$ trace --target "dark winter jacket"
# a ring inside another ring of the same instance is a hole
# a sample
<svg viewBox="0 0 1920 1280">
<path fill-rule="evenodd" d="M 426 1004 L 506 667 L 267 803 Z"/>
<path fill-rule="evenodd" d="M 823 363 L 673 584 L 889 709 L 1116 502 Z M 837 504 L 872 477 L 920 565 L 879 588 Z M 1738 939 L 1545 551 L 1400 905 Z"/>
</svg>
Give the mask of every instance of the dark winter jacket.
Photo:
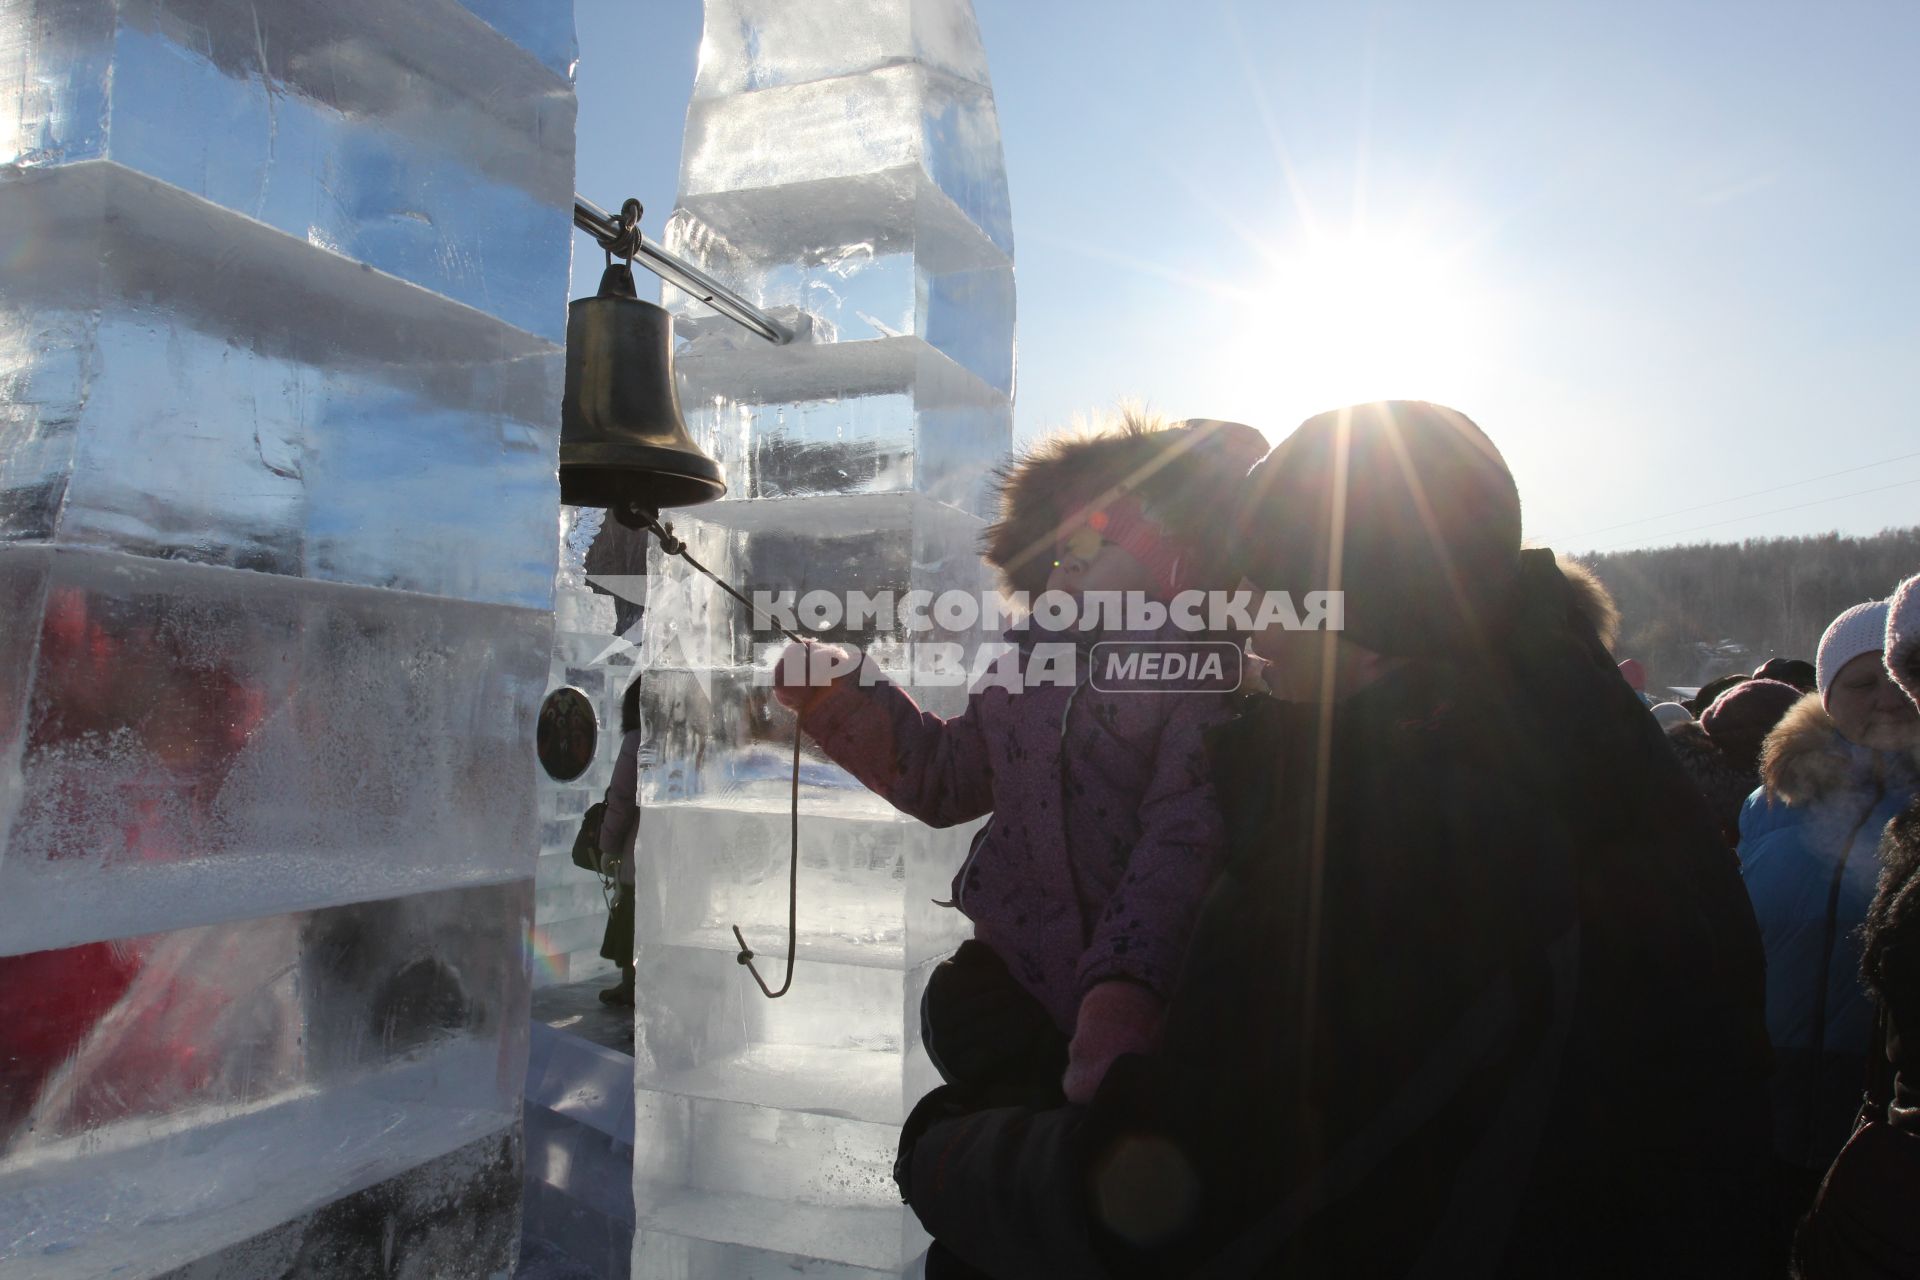
<svg viewBox="0 0 1920 1280">
<path fill-rule="evenodd" d="M 804 718 L 807 730 L 830 757 L 903 812 L 939 828 L 992 814 L 952 882 L 952 903 L 973 921 L 976 937 L 997 952 L 1015 978 L 1042 1003 L 1062 1031 L 1071 1034 L 1080 998 L 1096 982 L 1126 978 L 1167 996 L 1179 969 L 1194 915 L 1218 867 L 1222 846 L 1220 819 L 1206 768 L 1203 733 L 1230 715 L 1225 694 L 1102 692 L 1089 685 L 1090 660 L 1058 634 L 1012 632 L 1024 671 L 1049 643 L 1075 678 L 1073 685 L 1042 683 L 1015 691 L 995 682 L 972 693 L 964 713 L 948 721 L 921 711 L 906 692 L 886 680 L 846 678 Z"/>
<path fill-rule="evenodd" d="M 1776 726 L 1762 754 L 1763 789 L 1750 798 L 1741 816 L 1740 867 L 1761 928 L 1767 963 L 1767 1024 L 1777 1058 L 1772 1086 L 1775 1145 L 1782 1160 L 1816 1172 L 1827 1167 L 1845 1140 L 1858 1104 L 1873 1021 L 1870 1004 L 1860 984 L 1857 930 L 1864 919 L 1881 868 L 1877 848 L 1888 821 L 1913 801 L 1920 786 L 1920 749 L 1892 754 L 1860 747 L 1841 736 L 1816 695 L 1809 695 Z"/>
<path fill-rule="evenodd" d="M 938 1093 L 910 1121 L 905 1183 L 913 1206 L 939 1241 L 991 1275 L 1698 1276 L 1745 1274 L 1765 1236 L 1765 1060 L 1758 937 L 1734 868 L 1707 814 L 1592 632 L 1547 617 L 1548 637 L 1485 665 L 1408 664 L 1334 707 L 1324 757 L 1318 709 L 1257 701 L 1210 741 L 1230 840 L 1227 868 L 1204 906 L 1157 1058 L 1121 1060 L 1090 1108 L 941 1115 Z M 1550 558 L 1529 560 L 1534 577 L 1557 576 Z"/>
<path fill-rule="evenodd" d="M 1730 848 L 1739 843 L 1739 818 L 1747 799 L 1760 784 L 1758 772 L 1740 768 L 1713 740 L 1698 720 L 1680 722 L 1666 730 L 1667 740 L 1684 772 L 1704 799 Z"/>
<path fill-rule="evenodd" d="M 1862 977 L 1887 1016 L 1887 1057 L 1895 1072 L 1888 1120 L 1893 1126 L 1920 1139 L 1920 799 L 1888 824 L 1879 850 L 1883 871 L 1865 926 Z"/>
</svg>

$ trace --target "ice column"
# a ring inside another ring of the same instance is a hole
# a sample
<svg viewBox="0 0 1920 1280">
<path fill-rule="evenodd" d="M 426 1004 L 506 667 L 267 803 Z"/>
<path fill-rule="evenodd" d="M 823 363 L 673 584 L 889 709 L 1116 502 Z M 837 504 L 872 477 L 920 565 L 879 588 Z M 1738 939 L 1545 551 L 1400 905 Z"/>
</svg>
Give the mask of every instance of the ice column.
<svg viewBox="0 0 1920 1280">
<path fill-rule="evenodd" d="M 728 468 L 729 498 L 674 520 L 699 558 L 747 589 L 869 593 L 981 589 L 987 581 L 977 550 L 988 470 L 1010 447 L 1014 311 L 1010 218 L 996 116 L 975 21 L 968 0 L 859 0 L 802 6 L 771 0 L 709 0 L 670 246 L 782 317 L 802 336 L 777 349 L 690 302 L 677 302 L 684 406 L 697 437 Z M 799 949 L 792 993 L 768 1002 L 735 963 L 730 925 L 740 925 L 776 983 L 785 951 L 788 745 L 792 722 L 753 680 L 782 642 L 656 554 L 646 630 L 648 724 L 659 762 L 644 775 L 638 885 L 640 1002 L 636 1028 L 635 1275 L 716 1278 L 789 1268 L 838 1277 L 900 1276 L 927 1243 L 888 1175 L 904 1110 L 937 1080 L 918 1044 L 917 1002 L 929 968 L 965 937 L 965 920 L 940 906 L 972 830 L 933 831 L 902 817 L 811 751 L 803 770 Z M 978 625 L 915 637 L 899 616 L 829 629 L 899 670 L 914 664 L 913 640 L 977 645 Z M 951 713 L 965 689 L 918 687 L 923 702 Z"/>
<path fill-rule="evenodd" d="M 548 675 L 559 508 L 555 472 L 569 250 L 574 108 L 572 6 L 481 0 L 8 0 L 0 5 L 0 1272 L 10 1277 L 504 1274 L 515 1242 L 536 819 L 531 727 Z"/>
</svg>

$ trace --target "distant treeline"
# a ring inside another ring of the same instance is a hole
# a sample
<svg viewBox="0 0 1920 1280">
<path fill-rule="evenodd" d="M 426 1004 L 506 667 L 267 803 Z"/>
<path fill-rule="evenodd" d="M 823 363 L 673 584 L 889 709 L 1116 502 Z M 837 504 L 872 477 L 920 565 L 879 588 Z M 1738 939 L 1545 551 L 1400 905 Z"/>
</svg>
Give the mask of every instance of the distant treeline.
<svg viewBox="0 0 1920 1280">
<path fill-rule="evenodd" d="M 1623 615 L 1616 657 L 1636 657 L 1648 668 L 1648 689 L 1658 697 L 1667 686 L 1698 686 L 1723 673 L 1749 671 L 1771 655 L 1813 659 L 1820 635 L 1834 616 L 1851 604 L 1887 596 L 1901 580 L 1920 571 L 1920 527 L 1887 530 L 1869 537 L 1820 536 L 1751 540 L 1737 544 L 1709 544 L 1576 556 L 1593 568 L 1612 593 Z"/>
</svg>

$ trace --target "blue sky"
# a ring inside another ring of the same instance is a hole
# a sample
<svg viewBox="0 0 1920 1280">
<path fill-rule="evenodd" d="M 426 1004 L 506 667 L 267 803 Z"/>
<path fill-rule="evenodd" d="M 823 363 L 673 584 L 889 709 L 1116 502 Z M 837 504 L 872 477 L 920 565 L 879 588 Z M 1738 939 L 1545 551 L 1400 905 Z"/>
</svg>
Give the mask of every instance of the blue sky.
<svg viewBox="0 0 1920 1280">
<path fill-rule="evenodd" d="M 1017 242 L 1020 438 L 1131 396 L 1167 414 L 1248 420 L 1277 440 L 1304 416 L 1346 400 L 1392 395 L 1442 399 L 1476 418 L 1507 454 L 1526 501 L 1529 538 L 1573 551 L 1919 524 L 1920 177 L 1912 131 L 1920 120 L 1920 6 L 1904 3 L 1562 3 L 1334 4 L 1204 0 L 976 0 L 1004 136 Z M 606 205 L 637 193 L 656 236 L 670 207 L 701 18 L 698 0 L 576 0 L 581 41 L 578 189 Z M 591 288 L 598 253 L 577 236 L 578 292 Z"/>
</svg>

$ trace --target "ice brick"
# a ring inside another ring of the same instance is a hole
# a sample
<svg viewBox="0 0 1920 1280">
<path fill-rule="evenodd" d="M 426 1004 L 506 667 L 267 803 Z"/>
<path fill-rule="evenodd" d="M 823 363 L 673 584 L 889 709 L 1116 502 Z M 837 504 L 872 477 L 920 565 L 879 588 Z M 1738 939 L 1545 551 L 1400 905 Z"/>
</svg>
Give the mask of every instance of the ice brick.
<svg viewBox="0 0 1920 1280">
<path fill-rule="evenodd" d="M 0 1126 L 0 1269 L 11 1275 L 151 1274 L 187 1262 L 513 1124 L 526 1057 L 527 990 L 516 947 L 528 917 L 529 886 L 521 882 L 246 920 L 0 959 L 0 1024 L 38 1031 L 7 1054 Z"/>
<path fill-rule="evenodd" d="M 635 1023 L 637 1082 L 653 1091 L 898 1124 L 909 1106 L 936 1080 L 918 1038 L 918 1005 L 934 960 L 908 969 L 802 958 L 795 962 L 793 987 L 777 1001 L 766 1000 L 738 966 L 732 940 L 707 939 L 705 945 L 670 945 L 648 941 L 641 930 Z M 784 973 L 784 936 L 747 931 L 761 973 L 777 985 Z"/>
<path fill-rule="evenodd" d="M 1012 253 L 1011 216 L 993 99 L 987 88 L 916 64 L 900 64 L 854 75 L 696 101 L 689 109 L 678 206 L 720 233 L 737 251 L 767 264 L 809 255 L 829 256 L 852 244 L 869 243 L 879 253 L 910 245 L 922 268 L 935 273 L 1002 264 Z"/>
<path fill-rule="evenodd" d="M 950 908 L 931 908 L 931 901 L 949 899 L 951 878 L 962 862 L 977 823 L 941 832 L 890 810 L 851 815 L 828 808 L 810 796 L 803 801 L 799 830 L 800 848 L 798 937 L 801 958 L 898 968 L 949 953 L 966 935 L 965 919 Z M 637 860 L 651 937 L 725 948 L 736 923 L 761 947 L 784 953 L 789 859 L 788 806 L 784 797 L 722 795 L 708 801 L 650 804 L 642 822 L 644 857 Z"/>
<path fill-rule="evenodd" d="M 535 846 L 532 717 L 543 681 L 548 625 L 546 614 L 94 552 L 59 551 L 52 558 L 40 654 L 27 709 L 20 807 L 0 863 L 0 933 L 11 949 L 41 949 L 183 925 L 529 874 Z"/>
<path fill-rule="evenodd" d="M 987 65 L 969 0 L 846 0 L 834 5 L 797 5 L 778 0 L 709 0 L 694 92 L 696 98 L 724 96 L 878 69 L 895 63 L 917 62 L 983 85 L 988 83 Z"/>
<path fill-rule="evenodd" d="M 48 249 L 6 267 L 10 305 L 0 317 L 0 380 L 13 394 L 0 423 L 0 538 L 45 540 L 541 608 L 550 601 L 556 436 L 551 409 L 561 370 L 560 354 L 460 307 L 451 325 L 433 323 L 444 301 L 293 243 L 248 221 L 108 165 L 88 164 L 0 187 L 0 220 Z M 113 218 L 140 212 L 139 233 L 125 237 L 107 225 L 51 242 L 59 201 L 71 199 Z M 221 269 L 255 281 L 248 291 L 223 287 Z M 283 292 L 270 316 L 254 289 Z"/>
<path fill-rule="evenodd" d="M 266 1280 L 295 1274 L 364 1275 L 383 1265 L 397 1276 L 516 1276 L 520 1222 L 512 1211 L 522 1195 L 522 1146 L 519 1130 L 508 1127 L 341 1198 L 327 1202 L 238 1243 L 161 1274 L 156 1280 Z"/>
<path fill-rule="evenodd" d="M 789 1109 L 664 1094 L 642 1089 L 636 1096 L 634 1148 L 645 1152 L 643 1170 L 662 1170 L 667 1188 L 684 1187 L 723 1195 L 778 1196 L 806 1205 L 841 1208 L 898 1207 L 899 1199 L 890 1174 L 898 1144 L 898 1126 Z M 652 1206 L 643 1199 L 636 1201 L 637 1214 L 644 1222 Z"/>
<path fill-rule="evenodd" d="M 720 393 L 769 400 L 791 399 L 788 382 L 805 389 L 808 379 L 846 378 L 853 366 L 811 373 L 796 366 L 821 357 L 817 348 L 834 344 L 916 337 L 1005 398 L 1013 391 L 1012 347 L 1015 319 L 1011 262 L 937 274 L 926 269 L 911 251 L 879 252 L 865 240 L 824 255 L 811 254 L 754 271 L 724 264 L 724 256 L 708 252 L 708 265 L 803 334 L 795 344 L 770 351 L 701 302 L 670 289 L 666 301 L 677 317 L 676 333 L 686 341 L 678 357 L 683 376 L 695 372 L 684 398 L 700 398 L 717 376 L 703 367 L 711 362 L 724 371 L 744 358 L 754 361 L 753 376 L 716 387 Z M 838 387 L 855 394 L 889 386 L 884 373 L 878 387 L 860 376 Z M 885 370 L 901 363 L 897 354 L 890 364 L 869 358 L 858 367 Z M 671 230 L 684 233 L 689 218 L 683 213 Z"/>
<path fill-rule="evenodd" d="M 790 348 L 768 358 L 752 352 L 713 351 L 692 353 L 682 362 L 685 416 L 690 430 L 727 470 L 731 496 L 741 499 L 914 491 L 970 513 L 983 514 L 991 507 L 991 474 L 1010 449 L 1011 401 L 915 338 L 889 338 L 869 343 Z"/>
<path fill-rule="evenodd" d="M 0 159 L 29 167 L 108 159 L 258 220 L 312 245 L 367 263 L 556 341 L 565 330 L 554 281 L 567 278 L 574 100 L 568 71 L 554 72 L 451 2 L 406 6 L 280 4 L 264 12 L 231 0 L 158 4 L 39 0 L 22 23 L 25 35 L 0 49 L 0 75 L 27 84 L 12 122 L 0 114 Z M 357 28 L 377 18 L 380 39 Z"/>
</svg>

